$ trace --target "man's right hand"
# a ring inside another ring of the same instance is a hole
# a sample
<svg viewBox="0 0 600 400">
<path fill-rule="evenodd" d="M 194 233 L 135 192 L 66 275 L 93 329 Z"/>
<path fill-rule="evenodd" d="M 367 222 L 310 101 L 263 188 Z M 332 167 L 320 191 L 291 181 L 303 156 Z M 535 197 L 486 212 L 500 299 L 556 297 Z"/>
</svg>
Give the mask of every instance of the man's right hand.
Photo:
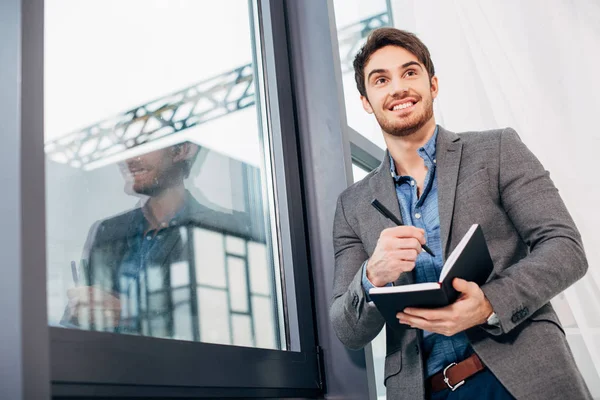
<svg viewBox="0 0 600 400">
<path fill-rule="evenodd" d="M 418 255 L 422 250 L 421 245 L 426 243 L 425 238 L 425 230 L 411 226 L 397 226 L 399 227 L 388 228 L 382 231 L 379 238 L 375 249 L 367 264 L 367 277 L 372 284 L 378 287 L 385 286 L 387 283 L 396 281 L 402 273 L 412 271 L 415 266 L 415 262 Z"/>
<path fill-rule="evenodd" d="M 81 319 L 86 314 L 90 319 L 94 318 L 101 317 L 103 323 L 111 327 L 118 326 L 120 322 L 121 306 L 119 298 L 112 294 L 94 286 L 82 286 L 69 289 L 67 295 L 69 300 L 68 307 L 71 318 Z M 87 310 L 84 314 L 83 310 Z"/>
</svg>

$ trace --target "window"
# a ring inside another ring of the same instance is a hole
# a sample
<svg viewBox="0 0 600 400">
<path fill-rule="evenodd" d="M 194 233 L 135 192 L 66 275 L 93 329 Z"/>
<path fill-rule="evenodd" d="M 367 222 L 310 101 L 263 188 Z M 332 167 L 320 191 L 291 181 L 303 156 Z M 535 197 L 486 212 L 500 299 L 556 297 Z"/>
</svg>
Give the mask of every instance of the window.
<svg viewBox="0 0 600 400">
<path fill-rule="evenodd" d="M 284 18 L 281 7 L 266 1 L 124 0 L 47 0 L 45 10 L 45 121 L 48 311 L 53 357 L 52 373 L 54 395 L 85 395 L 91 392 L 117 396 L 129 385 L 152 385 L 164 388 L 166 396 L 174 395 L 167 387 L 196 387 L 204 397 L 244 387 L 243 395 L 284 395 L 283 389 L 318 391 L 317 358 L 307 271 L 293 265 L 307 265 L 302 238 L 290 239 L 289 220 L 301 220 L 302 210 L 290 210 L 285 206 L 291 190 L 299 189 L 299 177 L 286 177 L 286 185 L 278 184 L 295 159 L 287 158 L 282 141 L 294 142 L 294 135 L 281 136 L 282 127 L 269 120 L 284 103 L 269 103 L 267 91 L 280 92 L 272 63 L 286 64 L 288 59 L 278 58 L 272 18 Z M 281 376 L 261 380 L 267 371 L 280 370 Z M 139 365 L 146 365 L 150 373 L 139 376 Z"/>
<path fill-rule="evenodd" d="M 261 157 L 261 140 L 253 78 L 256 71 L 251 59 L 253 47 L 248 9 L 236 1 L 213 2 L 208 9 L 206 2 L 84 1 L 47 1 L 46 28 L 46 124 L 49 305 L 49 323 L 66 327 L 215 343 L 255 346 L 278 349 L 284 347 L 277 272 L 271 252 L 277 245 L 267 233 L 272 216 L 264 205 L 272 194 L 263 177 L 270 173 Z M 64 19 L 68 12 L 77 18 Z M 219 52 L 222 46 L 232 51 Z"/>
<path fill-rule="evenodd" d="M 378 125 L 373 116 L 368 114 L 363 110 L 359 93 L 356 87 L 352 63 L 356 54 L 365 41 L 371 31 L 378 28 L 391 25 L 391 19 L 386 0 L 379 0 L 366 2 L 357 0 L 335 0 L 334 4 L 339 43 L 343 85 L 347 120 L 348 126 L 382 149 L 386 148 Z"/>
</svg>

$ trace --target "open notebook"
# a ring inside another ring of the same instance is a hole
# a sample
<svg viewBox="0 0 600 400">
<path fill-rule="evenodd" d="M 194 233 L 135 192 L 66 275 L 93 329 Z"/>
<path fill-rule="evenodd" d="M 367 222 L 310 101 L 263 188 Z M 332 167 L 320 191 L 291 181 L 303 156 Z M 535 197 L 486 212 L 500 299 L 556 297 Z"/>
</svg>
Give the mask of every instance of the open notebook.
<svg viewBox="0 0 600 400">
<path fill-rule="evenodd" d="M 483 285 L 493 270 L 493 263 L 481 227 L 477 224 L 473 224 L 447 259 L 441 271 L 439 281 L 387 287 L 373 288 L 369 290 L 369 295 L 386 320 L 397 324 L 396 313 L 407 307 L 436 308 L 448 305 L 455 301 L 459 294 L 452 286 L 452 280 L 457 277 Z"/>
</svg>

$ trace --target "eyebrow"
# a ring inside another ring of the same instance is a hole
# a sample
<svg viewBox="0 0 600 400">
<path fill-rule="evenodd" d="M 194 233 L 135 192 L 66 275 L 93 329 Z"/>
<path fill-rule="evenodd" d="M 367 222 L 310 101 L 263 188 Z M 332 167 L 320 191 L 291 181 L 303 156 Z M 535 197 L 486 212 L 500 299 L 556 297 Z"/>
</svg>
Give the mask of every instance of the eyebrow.
<svg viewBox="0 0 600 400">
<path fill-rule="evenodd" d="M 409 61 L 401 66 L 400 68 L 403 69 L 413 65 L 417 66 L 421 69 L 422 69 L 421 65 L 416 61 Z M 373 74 L 380 73 L 384 73 L 389 71 L 385 69 L 373 69 L 375 70 L 370 71 L 367 77 L 367 82 Z"/>
</svg>

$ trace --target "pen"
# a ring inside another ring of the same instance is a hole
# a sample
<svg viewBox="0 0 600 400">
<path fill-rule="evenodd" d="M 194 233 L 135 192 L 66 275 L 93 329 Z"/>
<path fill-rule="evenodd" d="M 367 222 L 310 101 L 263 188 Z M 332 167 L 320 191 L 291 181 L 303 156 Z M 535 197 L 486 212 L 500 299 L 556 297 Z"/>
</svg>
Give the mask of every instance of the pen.
<svg viewBox="0 0 600 400">
<path fill-rule="evenodd" d="M 401 226 L 404 224 L 393 214 L 382 204 L 375 198 L 371 203 L 371 204 L 377 211 L 387 218 L 394 222 L 396 225 Z M 420 247 L 433 257 L 435 256 L 431 250 L 424 244 Z"/>
<path fill-rule="evenodd" d="M 79 285 L 79 277 L 75 261 L 71 261 L 71 270 L 74 284 L 77 286 Z"/>
</svg>

